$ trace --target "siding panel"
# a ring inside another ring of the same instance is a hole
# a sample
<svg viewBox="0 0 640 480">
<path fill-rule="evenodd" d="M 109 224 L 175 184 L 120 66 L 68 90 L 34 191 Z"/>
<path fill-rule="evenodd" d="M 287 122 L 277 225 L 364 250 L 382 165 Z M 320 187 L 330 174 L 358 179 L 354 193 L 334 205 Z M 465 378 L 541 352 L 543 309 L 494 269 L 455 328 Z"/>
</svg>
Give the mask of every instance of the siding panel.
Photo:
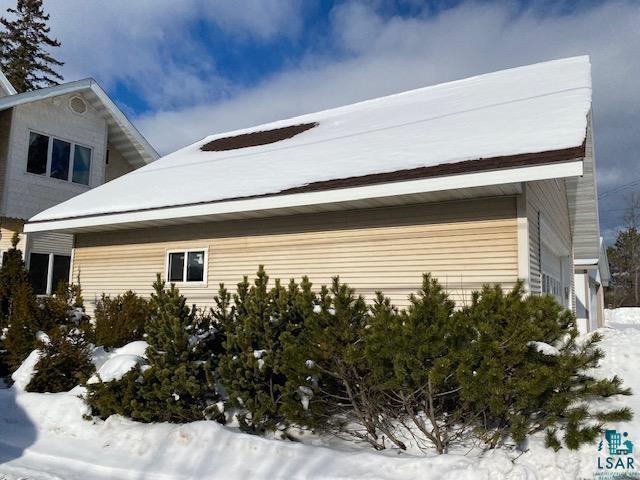
<svg viewBox="0 0 640 480">
<path fill-rule="evenodd" d="M 420 286 L 422 272 L 432 272 L 445 285 L 457 301 L 467 301 L 471 292 L 487 282 L 498 282 L 510 288 L 517 278 L 516 202 L 514 196 L 488 199 L 408 206 L 344 212 L 215 223 L 77 235 L 72 276 L 79 276 L 85 298 L 91 304 L 101 293 L 116 294 L 131 288 L 144 296 L 150 294 L 155 274 L 164 272 L 166 251 L 170 249 L 208 247 L 208 284 L 204 286 L 179 286 L 190 302 L 205 306 L 212 305 L 219 282 L 233 287 L 245 275 L 253 276 L 259 264 L 264 264 L 271 278 L 297 279 L 306 274 L 317 287 L 329 283 L 336 274 L 370 299 L 377 290 L 382 290 L 398 305 L 406 305 L 408 295 Z"/>
<path fill-rule="evenodd" d="M 543 261 L 542 256 L 542 243 L 551 239 L 542 238 L 542 221 L 549 227 L 567 252 L 572 252 L 572 235 L 566 185 L 563 179 L 552 179 L 550 180 L 538 181 L 527 183 L 526 192 L 528 207 L 527 213 L 529 224 L 530 276 L 530 291 L 535 294 L 540 294 L 542 290 L 541 279 Z M 570 287 L 568 280 L 566 286 Z"/>
</svg>

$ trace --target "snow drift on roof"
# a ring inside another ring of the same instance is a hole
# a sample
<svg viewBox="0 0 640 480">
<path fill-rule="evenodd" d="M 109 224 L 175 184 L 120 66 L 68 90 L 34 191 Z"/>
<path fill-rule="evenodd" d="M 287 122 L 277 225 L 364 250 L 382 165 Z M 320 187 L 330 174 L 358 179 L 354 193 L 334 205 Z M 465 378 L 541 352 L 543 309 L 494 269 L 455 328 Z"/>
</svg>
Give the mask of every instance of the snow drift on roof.
<svg viewBox="0 0 640 480">
<path fill-rule="evenodd" d="M 220 201 L 228 199 L 273 194 L 318 182 L 454 163 L 470 160 L 559 150 L 580 146 L 584 143 L 591 100 L 590 58 L 582 56 L 506 70 L 424 88 L 232 132 L 210 136 L 115 180 L 36 215 L 31 221 L 38 221 Z M 272 143 L 225 151 L 203 151 L 203 147 L 220 139 L 297 125 L 319 124 L 292 137 Z"/>
</svg>

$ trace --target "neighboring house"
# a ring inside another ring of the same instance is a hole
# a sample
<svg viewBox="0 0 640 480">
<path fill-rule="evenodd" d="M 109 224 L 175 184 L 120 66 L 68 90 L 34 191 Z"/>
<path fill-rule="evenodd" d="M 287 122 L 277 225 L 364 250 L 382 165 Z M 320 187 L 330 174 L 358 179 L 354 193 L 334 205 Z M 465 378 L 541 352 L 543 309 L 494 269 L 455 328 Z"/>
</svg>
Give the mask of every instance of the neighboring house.
<svg viewBox="0 0 640 480">
<path fill-rule="evenodd" d="M 93 79 L 82 80 L 20 94 L 16 92 L 4 75 L 0 71 L 0 263 L 4 252 L 10 248 L 14 233 L 22 234 L 19 246 L 23 252 L 36 294 L 51 294 L 60 280 L 69 280 L 73 235 L 56 232 L 46 232 L 23 235 L 23 227 L 27 219 L 44 210 L 90 190 L 156 159 L 158 155 Z"/>
<path fill-rule="evenodd" d="M 272 278 L 290 279 L 308 275 L 316 286 L 328 283 L 335 274 L 369 299 L 380 289 L 399 307 L 408 304 L 407 296 L 419 288 L 423 272 L 432 272 L 460 305 L 485 283 L 499 283 L 508 289 L 521 277 L 532 294 L 549 293 L 568 308 L 577 309 L 574 291 L 574 260 L 597 259 L 600 251 L 592 140 L 590 63 L 588 57 L 576 57 L 493 73 L 398 94 L 238 131 L 211 136 L 105 185 L 32 217 L 26 231 L 75 233 L 73 268 L 91 305 L 102 293 L 115 294 L 131 289 L 147 296 L 156 273 L 176 284 L 192 303 L 210 306 L 220 282 L 232 286 L 263 264 Z M 588 314 L 603 309 L 598 295 Z M 581 328 L 586 331 L 594 322 L 582 321 Z"/>
</svg>

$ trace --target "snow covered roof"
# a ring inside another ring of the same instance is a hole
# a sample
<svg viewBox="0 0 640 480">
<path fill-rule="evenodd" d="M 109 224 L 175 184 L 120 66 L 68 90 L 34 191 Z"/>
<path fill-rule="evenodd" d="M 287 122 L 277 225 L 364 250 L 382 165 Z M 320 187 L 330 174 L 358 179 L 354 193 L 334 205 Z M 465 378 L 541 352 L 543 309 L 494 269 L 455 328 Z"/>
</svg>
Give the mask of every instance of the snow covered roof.
<svg viewBox="0 0 640 480">
<path fill-rule="evenodd" d="M 4 74 L 0 68 L 0 97 L 6 96 L 13 95 L 17 94 L 17 92 L 13 86 Z"/>
<path fill-rule="evenodd" d="M 0 97 L 0 111 L 24 104 L 72 93 L 83 93 L 93 108 L 106 117 L 110 142 L 129 163 L 136 167 L 149 164 L 159 157 L 157 153 L 98 84 L 94 80 L 89 78 L 22 93 L 14 94 L 4 97 Z"/>
<path fill-rule="evenodd" d="M 182 215 L 179 207 L 210 205 L 246 199 L 268 198 L 311 192 L 328 194 L 329 190 L 353 188 L 357 186 L 398 184 L 429 177 L 461 177 L 468 173 L 538 165 L 554 164 L 583 157 L 588 116 L 591 106 L 590 58 L 582 56 L 511 69 L 424 88 L 232 132 L 210 136 L 104 185 L 42 212 L 31 219 L 31 231 L 46 229 L 35 224 L 62 219 L 115 216 L 128 212 L 145 212 L 145 219 L 153 218 L 152 211 L 171 210 L 176 217 Z M 502 174 L 491 173 L 497 184 Z M 94 218 L 93 226 L 102 222 Z"/>
</svg>

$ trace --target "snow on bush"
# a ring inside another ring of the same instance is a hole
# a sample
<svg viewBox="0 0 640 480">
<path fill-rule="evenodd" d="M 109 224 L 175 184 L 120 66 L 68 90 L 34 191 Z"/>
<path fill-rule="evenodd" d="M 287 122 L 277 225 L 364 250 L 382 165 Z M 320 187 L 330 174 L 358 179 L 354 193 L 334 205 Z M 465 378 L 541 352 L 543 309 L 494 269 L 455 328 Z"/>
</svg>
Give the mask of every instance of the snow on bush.
<svg viewBox="0 0 640 480">
<path fill-rule="evenodd" d="M 109 353 L 105 352 L 101 347 L 94 350 L 94 363 L 98 372 L 90 378 L 87 383 L 92 384 L 100 381 L 107 382 L 120 379 L 129 371 L 139 365 L 144 365 L 146 362 L 146 350 L 148 346 L 147 342 L 143 341 L 134 341 Z"/>
<path fill-rule="evenodd" d="M 544 342 L 536 341 L 532 341 L 527 344 L 533 347 L 539 352 L 545 355 L 557 356 L 561 353 L 557 348 Z"/>
<path fill-rule="evenodd" d="M 19 390 L 24 390 L 31 380 L 35 372 L 35 367 L 41 357 L 41 353 L 40 350 L 33 350 L 23 362 L 14 372 L 11 377 L 14 382 L 14 387 Z"/>
</svg>

